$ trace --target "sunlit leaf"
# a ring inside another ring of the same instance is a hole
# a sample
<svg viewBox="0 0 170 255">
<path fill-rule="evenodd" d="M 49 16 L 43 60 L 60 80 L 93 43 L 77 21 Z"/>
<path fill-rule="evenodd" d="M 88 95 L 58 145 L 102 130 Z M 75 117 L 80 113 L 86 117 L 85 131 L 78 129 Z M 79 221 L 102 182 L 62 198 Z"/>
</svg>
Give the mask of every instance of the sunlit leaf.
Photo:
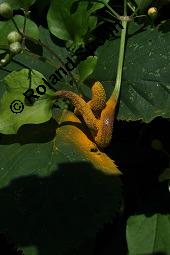
<svg viewBox="0 0 170 255">
<path fill-rule="evenodd" d="M 41 123 L 47 121 L 51 118 L 52 114 L 52 109 L 51 111 L 52 103 L 50 99 L 44 98 L 44 95 L 40 96 L 41 95 L 37 93 L 36 89 L 39 85 L 43 85 L 48 93 L 49 90 L 42 80 L 43 76 L 38 72 L 34 70 L 30 71 L 26 69 L 22 69 L 21 71 L 14 71 L 10 74 L 5 77 L 6 89 L 1 99 L 0 106 L 0 132 L 4 134 L 13 134 L 17 133 L 18 128 L 24 124 L 34 124 Z M 24 94 L 29 88 L 32 88 L 37 96 L 39 96 L 38 100 L 32 105 L 26 104 Z M 23 109 L 20 113 L 16 113 L 18 108 Z M 13 103 L 15 100 L 21 101 L 16 103 Z M 43 88 L 42 92 L 45 90 Z"/>
<path fill-rule="evenodd" d="M 74 114 L 66 111 L 62 112 L 57 111 L 56 115 L 57 125 L 52 124 L 40 125 L 28 125 L 20 131 L 17 136 L 11 136 L 1 138 L 0 153 L 0 198 L 1 202 L 0 219 L 0 231 L 7 232 L 9 237 L 20 247 L 24 250 L 24 255 L 30 255 L 53 254 L 63 254 L 70 249 L 78 246 L 88 238 L 94 238 L 97 232 L 102 228 L 105 223 L 112 221 L 115 214 L 119 210 L 121 202 L 121 183 L 118 175 L 120 174 L 114 162 L 105 154 L 98 149 L 87 136 L 86 131 Z"/>
</svg>

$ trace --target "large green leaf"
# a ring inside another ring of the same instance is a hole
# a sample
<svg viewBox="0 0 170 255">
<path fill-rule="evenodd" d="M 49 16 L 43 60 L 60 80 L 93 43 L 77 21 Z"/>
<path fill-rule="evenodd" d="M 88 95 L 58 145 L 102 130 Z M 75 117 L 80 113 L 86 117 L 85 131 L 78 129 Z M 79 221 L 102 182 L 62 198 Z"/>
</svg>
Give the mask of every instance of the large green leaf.
<svg viewBox="0 0 170 255">
<path fill-rule="evenodd" d="M 148 122 L 157 116 L 170 117 L 170 79 L 169 75 L 170 69 L 170 32 L 166 33 L 163 33 L 156 28 L 148 27 L 144 30 L 138 33 L 137 32 L 140 28 L 137 24 L 133 23 L 129 25 L 127 45 L 126 48 L 121 91 L 120 99 L 120 103 L 118 111 L 118 119 L 127 120 L 137 120 L 141 119 L 144 121 Z M 111 94 L 111 90 L 113 90 L 116 76 L 120 38 L 113 41 L 108 41 L 97 50 L 98 61 L 94 72 L 91 76 L 91 78 L 100 80 L 105 86 L 108 96 Z"/>
<path fill-rule="evenodd" d="M 43 85 L 45 83 L 42 81 L 43 75 L 33 69 L 30 74 L 28 69 L 23 69 L 20 71 L 14 71 L 10 74 L 5 77 L 5 81 L 7 88 L 2 97 L 0 104 L 0 132 L 4 134 L 15 134 L 20 126 L 24 124 L 31 123 L 35 124 L 40 123 L 47 121 L 51 118 L 52 114 L 52 102 L 43 95 L 39 95 L 36 91 L 36 89 L 39 85 Z M 26 104 L 24 94 L 30 87 L 35 91 L 35 94 L 39 96 L 38 100 L 32 105 Z M 11 106 L 18 109 L 19 107 L 23 109 L 23 111 L 17 114 L 16 111 L 12 112 Z M 46 92 L 50 92 L 48 88 L 45 84 Z M 13 103 L 15 100 L 19 100 L 16 105 Z M 41 88 L 41 91 L 44 91 L 44 89 Z"/>
<path fill-rule="evenodd" d="M 97 18 L 93 16 L 91 16 L 92 13 L 98 9 L 102 8 L 104 5 L 101 3 L 93 3 L 91 4 L 91 8 L 88 8 L 88 4 L 90 4 L 86 1 L 80 1 L 77 10 L 73 13 L 71 13 L 71 8 L 74 3 L 78 1 L 76 0 L 68 0 L 63 3 L 63 0 L 59 0 L 57 1 L 53 0 L 49 9 L 47 17 L 48 25 L 49 28 L 51 32 L 52 33 L 56 36 L 61 39 L 66 40 L 71 42 L 73 48 L 78 48 L 79 46 L 84 44 L 85 37 L 89 31 L 90 31 L 95 28 L 95 27 L 97 23 Z"/>
<path fill-rule="evenodd" d="M 150 217 L 146 217 L 145 215 L 140 215 L 132 216 L 128 219 L 127 228 L 127 238 L 129 255 L 137 255 L 152 254 L 156 254 L 160 252 L 162 254 L 169 254 L 170 248 L 170 215 L 154 214 L 154 215 Z"/>
<path fill-rule="evenodd" d="M 69 248 L 77 247 L 88 238 L 94 238 L 98 230 L 102 228 L 103 224 L 112 220 L 116 212 L 119 210 L 121 197 L 121 183 L 118 175 L 119 173 L 113 161 L 98 149 L 88 138 L 83 132 L 83 127 L 74 114 L 66 111 L 62 112 L 57 112 L 56 118 L 57 123 L 52 121 L 43 125 L 28 125 L 22 128 L 18 134 L 14 136 L 1 136 L 0 144 L 0 199 L 1 203 L 0 218 L 0 232 L 7 232 L 9 236 L 17 245 L 23 249 L 25 255 L 56 255 L 65 254 L 66 250 L 70 255 Z"/>
<path fill-rule="evenodd" d="M 0 32 L 1 36 L 0 41 L 0 48 L 8 48 L 8 43 L 7 38 L 8 34 L 12 31 L 17 31 L 16 28 L 11 20 L 7 20 L 9 21 L 0 21 Z M 37 26 L 34 22 L 29 19 L 27 19 L 25 31 L 25 33 L 27 36 L 31 36 L 32 38 L 37 39 L 39 38 L 39 31 Z M 23 30 L 24 18 L 23 16 L 17 15 L 13 17 L 17 25 L 21 31 Z"/>
</svg>

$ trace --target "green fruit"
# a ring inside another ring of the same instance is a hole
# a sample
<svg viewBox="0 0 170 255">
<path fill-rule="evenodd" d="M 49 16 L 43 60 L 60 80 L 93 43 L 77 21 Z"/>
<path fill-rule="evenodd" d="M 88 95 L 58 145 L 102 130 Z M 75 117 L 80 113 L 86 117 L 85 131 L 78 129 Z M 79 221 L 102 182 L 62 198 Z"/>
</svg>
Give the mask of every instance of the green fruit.
<svg viewBox="0 0 170 255">
<path fill-rule="evenodd" d="M 10 62 L 11 58 L 10 54 L 6 54 L 6 56 L 2 59 L 0 61 L 0 67 L 4 67 Z"/>
<path fill-rule="evenodd" d="M 18 54 L 22 51 L 22 47 L 20 42 L 13 42 L 15 43 L 11 43 L 9 47 L 10 52 L 14 54 L 14 55 Z"/>
<path fill-rule="evenodd" d="M 7 39 L 9 43 L 10 44 L 16 42 L 20 42 L 22 40 L 22 36 L 17 32 L 15 31 L 13 31 L 9 33 L 7 37 Z"/>
<path fill-rule="evenodd" d="M 9 19 L 13 17 L 13 11 L 10 5 L 9 4 L 4 2 L 5 3 L 1 3 L 0 6 L 0 15 L 5 18 Z"/>
</svg>

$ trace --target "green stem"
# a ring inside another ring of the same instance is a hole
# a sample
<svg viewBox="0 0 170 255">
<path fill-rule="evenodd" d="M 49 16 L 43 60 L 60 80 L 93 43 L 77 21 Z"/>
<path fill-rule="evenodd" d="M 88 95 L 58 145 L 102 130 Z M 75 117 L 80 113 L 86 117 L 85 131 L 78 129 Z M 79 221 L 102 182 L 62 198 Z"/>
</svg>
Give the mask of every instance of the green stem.
<svg viewBox="0 0 170 255">
<path fill-rule="evenodd" d="M 11 19 L 19 34 L 21 34 L 22 37 L 23 35 L 23 33 L 19 30 L 18 26 L 15 21 L 13 17 L 12 19 Z"/>
<path fill-rule="evenodd" d="M 24 21 L 23 30 L 23 34 L 25 34 L 26 24 L 27 18 L 27 14 L 25 10 L 24 13 Z"/>
<path fill-rule="evenodd" d="M 123 28 L 121 32 L 120 46 L 119 53 L 118 65 L 117 70 L 117 74 L 115 86 L 111 96 L 114 96 L 117 101 L 120 93 L 121 82 L 122 78 L 123 64 L 124 59 L 125 43 L 126 38 L 127 24 L 128 20 L 122 20 L 122 24 Z M 126 9 L 126 0 L 124 0 L 124 16 L 128 15 L 127 14 Z"/>
<path fill-rule="evenodd" d="M 128 7 L 133 11 L 131 12 L 135 12 L 135 8 L 136 9 L 134 5 L 133 7 L 133 5 L 129 0 L 127 3 Z"/>
<path fill-rule="evenodd" d="M 27 18 L 28 12 L 23 9 L 24 15 L 24 21 L 23 30 L 23 34 L 25 34 L 26 26 Z M 25 38 L 23 35 L 22 46 L 23 50 L 25 47 Z"/>
<path fill-rule="evenodd" d="M 127 0 L 124 0 L 124 16 L 127 16 Z"/>
<path fill-rule="evenodd" d="M 110 11 L 117 19 L 120 19 L 120 15 L 115 11 L 112 9 L 112 7 L 103 1 L 101 1 Z"/>
</svg>

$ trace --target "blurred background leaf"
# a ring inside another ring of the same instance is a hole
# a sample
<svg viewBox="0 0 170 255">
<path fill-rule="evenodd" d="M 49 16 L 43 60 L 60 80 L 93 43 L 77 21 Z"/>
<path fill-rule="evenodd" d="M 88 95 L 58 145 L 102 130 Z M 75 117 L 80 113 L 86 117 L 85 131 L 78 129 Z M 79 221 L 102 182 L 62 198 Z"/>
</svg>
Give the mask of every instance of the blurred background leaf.
<svg viewBox="0 0 170 255">
<path fill-rule="evenodd" d="M 132 216 L 128 219 L 127 226 L 127 239 L 129 255 L 153 254 L 165 254 L 169 254 L 170 248 L 170 215 L 154 214 L 154 215 L 150 217 L 146 217 L 145 215 L 140 215 Z"/>
</svg>

